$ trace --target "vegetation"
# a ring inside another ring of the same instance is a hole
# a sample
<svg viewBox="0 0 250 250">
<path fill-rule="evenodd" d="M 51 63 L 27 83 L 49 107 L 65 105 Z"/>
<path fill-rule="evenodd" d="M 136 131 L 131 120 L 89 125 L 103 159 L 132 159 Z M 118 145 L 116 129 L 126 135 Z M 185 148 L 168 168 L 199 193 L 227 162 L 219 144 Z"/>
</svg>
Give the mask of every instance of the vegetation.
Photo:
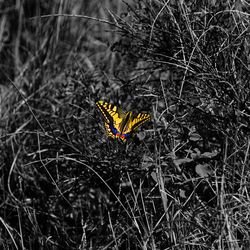
<svg viewBox="0 0 250 250">
<path fill-rule="evenodd" d="M 1 86 L 0 121 L 0 190 L 1 194 L 0 227 L 0 249 L 201 249 L 250 249 L 250 198 L 250 162 L 249 158 L 250 142 L 250 86 L 249 82 L 250 48 L 249 16 L 250 6 L 246 1 L 180 1 L 148 0 L 126 1 L 26 1 L 3 0 L 1 4 L 0 35 L 0 81 Z M 136 112 L 144 111 L 152 114 L 152 121 L 144 125 L 134 138 L 125 143 L 106 138 L 101 116 L 94 103 L 101 99 Z"/>
</svg>

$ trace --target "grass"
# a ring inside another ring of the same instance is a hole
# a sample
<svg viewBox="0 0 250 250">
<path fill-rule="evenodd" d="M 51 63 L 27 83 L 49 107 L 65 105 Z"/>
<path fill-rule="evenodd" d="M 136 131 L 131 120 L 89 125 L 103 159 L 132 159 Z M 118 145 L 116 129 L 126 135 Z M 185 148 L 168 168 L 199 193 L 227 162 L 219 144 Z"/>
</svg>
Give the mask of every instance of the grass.
<svg viewBox="0 0 250 250">
<path fill-rule="evenodd" d="M 1 81 L 0 110 L 0 185 L 1 197 L 0 224 L 1 249 L 248 249 L 250 245 L 249 202 L 249 151 L 250 147 L 249 126 L 250 107 L 249 64 L 249 6 L 248 2 L 225 1 L 221 2 L 191 1 L 151 1 L 142 0 L 130 3 L 103 1 L 55 1 L 35 3 L 3 1 L 0 25 L 0 77 Z M 106 138 L 101 116 L 94 103 L 101 99 L 116 104 L 126 110 L 151 112 L 153 119 L 142 127 L 136 138 L 124 143 Z"/>
</svg>

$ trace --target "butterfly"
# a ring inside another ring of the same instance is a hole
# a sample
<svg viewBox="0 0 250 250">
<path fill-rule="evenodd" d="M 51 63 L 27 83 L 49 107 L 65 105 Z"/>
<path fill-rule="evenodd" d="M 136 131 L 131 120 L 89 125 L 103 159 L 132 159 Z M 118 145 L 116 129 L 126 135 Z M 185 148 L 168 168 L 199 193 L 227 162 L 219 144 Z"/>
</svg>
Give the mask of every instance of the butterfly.
<svg viewBox="0 0 250 250">
<path fill-rule="evenodd" d="M 124 143 L 128 139 L 132 137 L 132 135 L 136 132 L 137 128 L 143 124 L 144 123 L 150 120 L 151 118 L 150 114 L 144 113 L 143 112 L 138 114 L 133 113 L 132 111 L 126 112 L 125 112 L 120 108 L 114 105 L 101 100 L 97 102 L 96 103 L 97 107 L 99 108 L 104 118 L 104 122 L 107 136 L 108 136 L 114 139 L 118 138 L 122 140 Z"/>
</svg>

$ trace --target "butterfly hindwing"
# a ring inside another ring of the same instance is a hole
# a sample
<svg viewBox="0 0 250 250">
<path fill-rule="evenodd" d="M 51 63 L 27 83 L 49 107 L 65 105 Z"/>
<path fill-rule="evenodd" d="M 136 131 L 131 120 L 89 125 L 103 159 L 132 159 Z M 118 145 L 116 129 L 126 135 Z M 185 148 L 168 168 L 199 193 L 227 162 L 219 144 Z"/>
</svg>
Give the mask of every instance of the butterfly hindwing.
<svg viewBox="0 0 250 250">
<path fill-rule="evenodd" d="M 106 130 L 107 135 L 112 138 L 119 138 L 123 141 L 125 141 L 135 132 L 137 128 L 147 121 L 151 119 L 150 115 L 146 113 L 140 113 L 136 115 L 135 115 L 131 112 L 124 112 L 119 108 L 112 104 L 102 101 L 98 101 L 96 104 L 97 106 L 100 110 L 104 118 L 104 122 Z"/>
<path fill-rule="evenodd" d="M 110 124 L 106 122 L 104 122 L 105 127 L 107 136 L 108 136 L 114 139 L 115 138 L 115 134 L 113 130 L 112 129 Z"/>
</svg>

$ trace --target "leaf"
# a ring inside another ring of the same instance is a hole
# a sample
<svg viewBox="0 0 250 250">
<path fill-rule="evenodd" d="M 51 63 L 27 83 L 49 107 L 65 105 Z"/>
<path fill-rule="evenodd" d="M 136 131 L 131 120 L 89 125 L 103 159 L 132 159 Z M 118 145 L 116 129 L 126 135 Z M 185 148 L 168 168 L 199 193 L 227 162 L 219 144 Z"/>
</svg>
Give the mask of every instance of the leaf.
<svg viewBox="0 0 250 250">
<path fill-rule="evenodd" d="M 190 138 L 189 136 L 189 140 L 194 141 L 199 141 L 203 138 L 197 133 L 191 133 Z"/>
<path fill-rule="evenodd" d="M 210 168 L 209 164 L 197 164 L 195 168 L 196 172 L 199 176 L 204 178 L 207 177 L 212 174 L 212 170 Z"/>
<path fill-rule="evenodd" d="M 202 155 L 203 158 L 211 158 L 216 156 L 219 152 L 217 151 L 213 151 L 215 152 L 204 152 Z"/>
<path fill-rule="evenodd" d="M 182 159 L 174 160 L 174 162 L 173 160 L 174 164 L 178 166 L 182 164 L 191 162 L 194 160 L 189 158 L 184 158 Z"/>
<path fill-rule="evenodd" d="M 181 189 L 180 188 L 179 193 L 180 197 L 183 198 L 187 198 L 185 190 Z"/>
</svg>

